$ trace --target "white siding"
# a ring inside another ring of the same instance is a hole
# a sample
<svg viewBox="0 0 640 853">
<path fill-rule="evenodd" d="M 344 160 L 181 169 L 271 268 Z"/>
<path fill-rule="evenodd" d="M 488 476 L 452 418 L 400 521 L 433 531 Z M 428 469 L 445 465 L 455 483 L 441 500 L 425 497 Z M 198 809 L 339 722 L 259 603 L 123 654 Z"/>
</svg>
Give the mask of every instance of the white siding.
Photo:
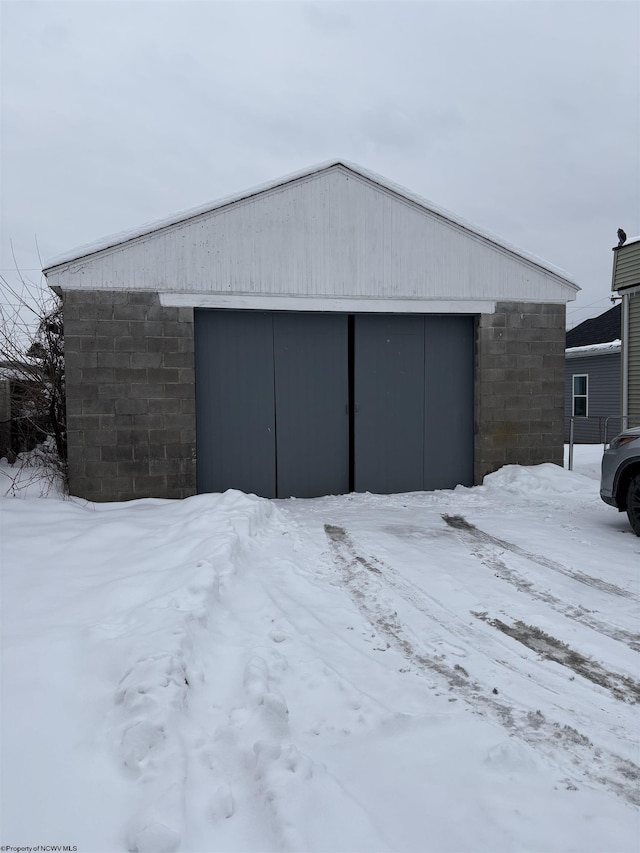
<svg viewBox="0 0 640 853">
<path fill-rule="evenodd" d="M 634 426 L 640 425 L 640 293 L 630 296 L 629 306 L 628 366 L 628 403 L 629 425 Z"/>
<path fill-rule="evenodd" d="M 575 298 L 577 287 L 556 274 L 423 207 L 340 166 L 283 185 L 47 271 L 49 284 L 63 288 L 142 289 L 181 294 L 224 294 L 396 300 L 461 300 L 565 302 Z"/>
<path fill-rule="evenodd" d="M 613 278 L 612 285 L 613 290 L 620 290 L 624 288 L 640 284 L 640 241 L 630 242 L 614 250 Z"/>
</svg>

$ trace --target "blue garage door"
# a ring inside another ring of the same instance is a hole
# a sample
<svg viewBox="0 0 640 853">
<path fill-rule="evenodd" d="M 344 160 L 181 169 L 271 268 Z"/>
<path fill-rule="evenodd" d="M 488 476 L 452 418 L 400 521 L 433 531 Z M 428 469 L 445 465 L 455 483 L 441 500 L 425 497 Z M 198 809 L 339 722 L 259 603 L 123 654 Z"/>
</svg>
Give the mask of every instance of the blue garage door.
<svg viewBox="0 0 640 853">
<path fill-rule="evenodd" d="M 475 325 L 473 317 L 449 316 L 361 315 L 355 317 L 354 360 L 355 437 L 354 448 L 355 490 L 385 493 L 450 488 L 458 484 L 473 485 L 474 338 Z"/>
<path fill-rule="evenodd" d="M 308 497 L 357 491 L 388 493 L 473 485 L 474 395 L 474 318 L 460 316 L 312 314 L 209 310 L 195 311 L 196 347 L 197 457 L 198 491 L 203 492 L 234 488 L 268 497 Z"/>
<path fill-rule="evenodd" d="M 199 310 L 195 312 L 196 421 L 197 483 L 198 492 L 220 492 L 232 488 L 266 497 L 276 497 L 275 440 L 275 405 L 273 389 L 273 318 L 272 313 Z"/>
<path fill-rule="evenodd" d="M 354 454 L 355 492 L 389 493 L 419 490 L 423 487 L 424 441 L 424 318 L 420 316 L 359 315 L 355 317 L 354 351 L 355 355 L 354 386 L 355 413 L 354 420 Z"/>
<path fill-rule="evenodd" d="M 299 314 L 274 314 L 274 340 L 277 492 L 279 497 L 312 497 L 329 494 L 341 494 L 349 491 L 348 344 L 346 315 Z"/>
<path fill-rule="evenodd" d="M 197 475 L 199 492 L 216 492 L 233 488 L 267 497 L 308 497 L 349 492 L 348 343 L 347 319 L 346 315 L 300 314 L 199 310 L 195 312 L 197 429 Z"/>
</svg>

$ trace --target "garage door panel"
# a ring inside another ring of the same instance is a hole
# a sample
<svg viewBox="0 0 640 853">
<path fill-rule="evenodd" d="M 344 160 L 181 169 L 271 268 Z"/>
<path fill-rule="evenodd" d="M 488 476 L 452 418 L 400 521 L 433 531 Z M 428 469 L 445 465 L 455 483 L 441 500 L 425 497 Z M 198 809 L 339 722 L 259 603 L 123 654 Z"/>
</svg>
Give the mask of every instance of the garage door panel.
<svg viewBox="0 0 640 853">
<path fill-rule="evenodd" d="M 474 318 L 457 316 L 305 314 L 197 309 L 195 313 L 198 491 L 203 492 L 234 488 L 268 497 L 308 497 L 354 490 L 389 493 L 473 484 Z"/>
<path fill-rule="evenodd" d="M 473 486 L 474 390 L 474 348 L 475 324 L 474 317 L 434 316 L 425 318 L 425 415 L 424 486 L 426 490 L 452 488 L 458 484 Z"/>
<path fill-rule="evenodd" d="M 423 489 L 424 407 L 424 318 L 419 316 L 360 315 L 355 318 L 354 363 L 355 439 L 354 479 L 356 491 L 369 491 L 377 493 L 391 493 Z"/>
<path fill-rule="evenodd" d="M 277 492 L 280 497 L 313 497 L 328 494 L 341 494 L 349 491 L 348 348 L 347 315 L 312 314 L 275 314 L 274 321 L 275 382 L 277 438 Z"/>
<path fill-rule="evenodd" d="M 197 475 L 199 492 L 217 492 L 232 488 L 266 497 L 276 497 L 275 464 L 275 414 L 273 390 L 273 318 L 269 312 L 195 311 L 196 358 L 197 442 Z"/>
</svg>

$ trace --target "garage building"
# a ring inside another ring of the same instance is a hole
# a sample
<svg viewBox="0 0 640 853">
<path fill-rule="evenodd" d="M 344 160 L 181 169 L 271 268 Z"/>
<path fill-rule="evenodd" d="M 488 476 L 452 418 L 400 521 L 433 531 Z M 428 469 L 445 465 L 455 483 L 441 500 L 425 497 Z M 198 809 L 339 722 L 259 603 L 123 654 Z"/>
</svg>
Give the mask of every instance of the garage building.
<svg viewBox="0 0 640 853">
<path fill-rule="evenodd" d="M 71 252 L 50 261 L 43 272 L 64 303 L 70 490 L 91 500 L 120 500 L 141 497 L 175 497 L 234 488 L 268 497 L 305 497 L 353 491 L 387 493 L 472 485 L 503 464 L 562 463 L 565 307 L 580 289 L 565 273 L 503 242 L 405 190 L 353 164 L 336 161 Z"/>
</svg>

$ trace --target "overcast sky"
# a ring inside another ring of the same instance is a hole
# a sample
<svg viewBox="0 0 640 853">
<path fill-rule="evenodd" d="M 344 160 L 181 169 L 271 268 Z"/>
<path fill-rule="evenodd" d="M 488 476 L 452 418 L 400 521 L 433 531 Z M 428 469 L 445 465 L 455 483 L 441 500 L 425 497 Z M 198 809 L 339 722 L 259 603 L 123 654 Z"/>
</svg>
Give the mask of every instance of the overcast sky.
<svg viewBox="0 0 640 853">
<path fill-rule="evenodd" d="M 43 260 L 81 244 L 250 187 L 325 160 L 345 158 L 377 172 L 570 273 L 584 290 L 568 308 L 570 326 L 610 308 L 611 252 L 620 225 L 630 237 L 640 234 L 640 3 L 609 0 L 390 2 L 122 2 L 24 2 L 1 0 L 1 149 L 2 275 L 12 275 L 11 240 L 19 266 L 37 281 L 39 265 L 36 240 Z"/>
</svg>

